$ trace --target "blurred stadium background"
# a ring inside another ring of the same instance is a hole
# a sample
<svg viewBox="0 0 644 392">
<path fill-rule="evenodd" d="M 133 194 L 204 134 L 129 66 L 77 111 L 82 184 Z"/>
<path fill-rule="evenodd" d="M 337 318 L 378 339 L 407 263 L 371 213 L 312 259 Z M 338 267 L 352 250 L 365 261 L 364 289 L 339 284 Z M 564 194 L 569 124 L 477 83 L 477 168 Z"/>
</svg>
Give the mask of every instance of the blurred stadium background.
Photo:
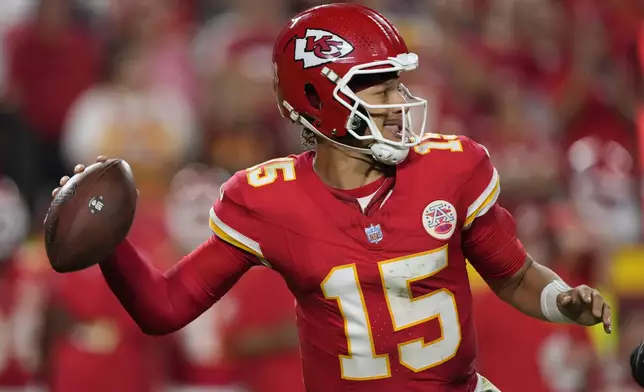
<svg viewBox="0 0 644 392">
<path fill-rule="evenodd" d="M 108 290 L 97 268 L 70 275 L 56 275 L 48 268 L 40 233 L 50 194 L 61 175 L 71 172 L 75 163 L 90 163 L 100 154 L 124 158 L 133 165 L 142 196 L 131 238 L 159 268 L 167 268 L 209 235 L 207 211 L 221 184 L 231 173 L 273 157 L 300 151 L 299 131 L 279 118 L 271 87 L 270 60 L 273 38 L 290 15 L 320 2 L 310 0 L 0 0 L 0 274 L 0 392 L 47 390 L 55 392 L 249 391 L 254 392 L 302 391 L 293 321 L 293 300 L 278 276 L 269 271 L 253 270 L 215 307 L 184 330 L 169 337 L 154 338 L 142 335 Z M 644 249 L 642 245 L 642 185 L 644 117 L 644 3 L 638 0 L 364 0 L 394 20 L 413 50 L 421 56 L 421 67 L 405 83 L 430 102 L 430 132 L 467 134 L 488 147 L 503 179 L 503 204 L 515 214 L 522 239 L 534 257 L 574 283 L 588 283 L 602 288 L 618 309 L 616 333 L 608 339 L 601 332 L 532 321 L 498 301 L 473 273 L 481 371 L 506 392 L 633 392 L 626 360 L 630 351 L 644 336 Z"/>
</svg>

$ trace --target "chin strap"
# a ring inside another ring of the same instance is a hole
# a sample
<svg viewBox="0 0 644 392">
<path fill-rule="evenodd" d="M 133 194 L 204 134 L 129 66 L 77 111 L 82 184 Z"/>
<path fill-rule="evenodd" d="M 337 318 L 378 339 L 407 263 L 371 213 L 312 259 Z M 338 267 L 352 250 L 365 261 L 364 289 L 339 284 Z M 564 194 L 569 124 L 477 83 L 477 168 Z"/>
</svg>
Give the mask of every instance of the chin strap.
<svg viewBox="0 0 644 392">
<path fill-rule="evenodd" d="M 389 165 L 395 165 L 400 163 L 408 156 L 409 152 L 409 148 L 398 148 L 382 143 L 378 143 L 376 142 L 371 145 L 369 149 L 373 157 L 378 161 L 384 164 Z"/>
</svg>

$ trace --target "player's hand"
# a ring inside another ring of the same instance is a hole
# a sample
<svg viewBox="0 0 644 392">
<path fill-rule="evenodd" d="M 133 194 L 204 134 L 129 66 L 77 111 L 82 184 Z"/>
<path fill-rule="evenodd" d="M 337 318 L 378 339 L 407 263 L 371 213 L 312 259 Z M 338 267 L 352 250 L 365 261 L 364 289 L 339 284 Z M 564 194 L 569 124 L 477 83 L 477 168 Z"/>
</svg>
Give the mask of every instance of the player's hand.
<svg viewBox="0 0 644 392">
<path fill-rule="evenodd" d="M 59 190 L 70 180 L 70 176 L 63 176 L 60 180 L 59 184 L 60 186 L 56 188 L 52 191 L 52 197 L 55 197 Z M 85 165 L 81 164 L 79 164 L 75 166 L 74 171 L 74 175 L 82 173 L 85 169 Z M 105 156 L 99 156 L 96 160 L 97 164 L 99 162 L 105 162 L 108 158 Z"/>
<path fill-rule="evenodd" d="M 606 302 L 598 291 L 585 285 L 581 285 L 558 295 L 557 300 L 558 307 L 563 314 L 571 320 L 580 325 L 586 326 L 590 326 L 602 323 L 606 333 L 612 333 L 612 313 L 611 306 Z"/>
</svg>

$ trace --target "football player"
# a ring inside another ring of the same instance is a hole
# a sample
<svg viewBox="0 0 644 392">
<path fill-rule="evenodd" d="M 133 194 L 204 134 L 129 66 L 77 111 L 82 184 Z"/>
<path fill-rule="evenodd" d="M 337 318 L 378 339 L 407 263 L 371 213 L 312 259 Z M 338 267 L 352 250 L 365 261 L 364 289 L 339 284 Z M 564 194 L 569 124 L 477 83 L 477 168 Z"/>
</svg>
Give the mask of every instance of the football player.
<svg viewBox="0 0 644 392">
<path fill-rule="evenodd" d="M 526 314 L 541 320 L 590 326 L 602 322 L 607 333 L 611 330 L 611 308 L 597 291 L 587 286 L 571 288 L 553 272 L 531 260 L 516 236 L 514 220 L 497 202 L 500 178 L 484 147 L 465 137 L 425 133 L 426 101 L 411 94 L 400 79 L 418 66 L 418 56 L 409 52 L 402 37 L 387 19 L 372 9 L 352 4 L 333 4 L 312 8 L 295 16 L 280 33 L 273 50 L 274 85 L 281 114 L 304 128 L 306 139 L 316 144 L 313 149 L 300 155 L 273 160 L 239 172 L 223 185 L 210 213 L 210 225 L 215 235 L 164 274 L 151 267 L 126 240 L 109 260 L 99 263 L 107 283 L 144 332 L 163 335 L 184 327 L 222 297 L 249 268 L 261 265 L 281 273 L 295 297 L 305 385 L 308 392 L 345 391 L 496 391 L 495 387 L 475 372 L 477 346 L 472 317 L 472 298 L 464 262 L 467 257 L 498 296 Z M 419 109 L 420 120 L 411 115 Z"/>
</svg>

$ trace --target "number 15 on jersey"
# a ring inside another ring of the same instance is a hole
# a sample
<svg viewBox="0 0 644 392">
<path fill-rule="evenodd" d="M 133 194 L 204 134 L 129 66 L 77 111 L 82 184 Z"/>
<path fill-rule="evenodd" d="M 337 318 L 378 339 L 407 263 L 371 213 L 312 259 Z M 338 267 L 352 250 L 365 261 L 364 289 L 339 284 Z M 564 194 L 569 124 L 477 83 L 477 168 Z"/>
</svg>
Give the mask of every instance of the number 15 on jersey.
<svg viewBox="0 0 644 392">
<path fill-rule="evenodd" d="M 378 265 L 383 288 L 383 295 L 392 320 L 393 328 L 395 332 L 437 319 L 441 328 L 441 336 L 431 342 L 425 342 L 423 337 L 400 343 L 398 349 L 401 364 L 414 372 L 421 372 L 446 362 L 455 356 L 461 341 L 461 333 L 458 312 L 453 293 L 446 289 L 441 289 L 416 297 L 412 296 L 411 285 L 415 282 L 429 278 L 447 267 L 447 245 L 431 251 L 379 262 Z M 371 380 L 391 377 L 391 366 L 388 354 L 377 354 L 364 296 L 355 264 L 333 267 L 320 286 L 326 299 L 336 300 L 344 322 L 345 333 L 347 340 L 347 354 L 340 355 L 340 362 L 342 378 L 353 380 Z"/>
</svg>

